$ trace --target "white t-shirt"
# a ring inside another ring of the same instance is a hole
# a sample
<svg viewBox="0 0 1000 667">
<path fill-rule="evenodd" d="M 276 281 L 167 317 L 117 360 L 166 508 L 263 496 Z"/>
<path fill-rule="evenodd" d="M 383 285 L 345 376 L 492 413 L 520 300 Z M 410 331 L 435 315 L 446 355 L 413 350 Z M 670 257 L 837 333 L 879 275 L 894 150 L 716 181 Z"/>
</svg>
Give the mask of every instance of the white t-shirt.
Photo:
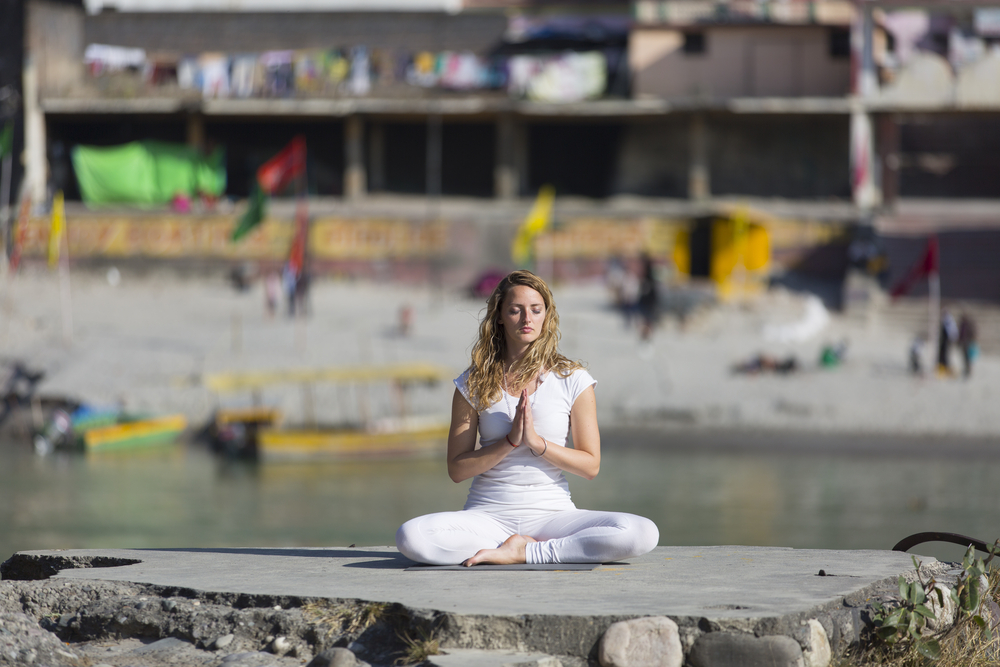
<svg viewBox="0 0 1000 667">
<path fill-rule="evenodd" d="M 491 510 L 500 511 L 524 508 L 562 510 L 575 509 L 563 471 L 540 456 L 533 456 L 530 448 L 525 445 L 517 448 L 491 469 L 474 477 L 464 509 Z M 578 369 L 564 379 L 552 371 L 543 374 L 538 388 L 529 398 L 535 431 L 549 442 L 549 447 L 566 445 L 569 434 L 571 410 L 577 398 L 589 387 L 596 385 L 596 381 L 586 370 Z M 505 393 L 505 397 L 478 414 L 479 447 L 499 446 L 510 447 L 505 438 L 510 431 L 519 398 Z M 454 381 L 460 393 L 472 404 L 468 391 L 468 370 Z"/>
</svg>

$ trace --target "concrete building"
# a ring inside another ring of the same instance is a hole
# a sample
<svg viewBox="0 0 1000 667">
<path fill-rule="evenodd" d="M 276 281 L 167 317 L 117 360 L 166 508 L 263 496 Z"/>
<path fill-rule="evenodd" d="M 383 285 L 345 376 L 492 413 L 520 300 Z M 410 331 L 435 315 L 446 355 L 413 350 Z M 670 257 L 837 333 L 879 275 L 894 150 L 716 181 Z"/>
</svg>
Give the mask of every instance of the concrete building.
<svg viewBox="0 0 1000 667">
<path fill-rule="evenodd" d="M 38 202 L 55 186 L 78 198 L 68 156 L 76 144 L 111 145 L 145 138 L 227 148 L 228 196 L 246 197 L 258 166 L 297 134 L 305 134 L 309 148 L 309 192 L 337 216 L 368 218 L 389 214 L 422 220 L 455 215 L 475 228 L 475 220 L 496 219 L 514 226 L 540 186 L 551 183 L 559 194 L 563 233 L 596 220 L 621 230 L 645 220 L 675 223 L 711 215 L 736 202 L 748 203 L 769 220 L 809 221 L 801 233 L 774 233 L 775 255 L 793 269 L 816 243 L 834 243 L 841 259 L 823 272 L 844 272 L 846 230 L 860 221 L 897 235 L 942 227 L 993 226 L 1000 218 L 987 206 L 932 207 L 913 197 L 998 198 L 1000 186 L 989 175 L 1000 131 L 1000 90 L 992 91 L 989 16 L 968 5 L 953 10 L 947 0 L 923 4 L 929 17 L 942 5 L 953 18 L 944 31 L 930 18 L 921 34 L 891 0 L 856 5 L 838 0 L 786 3 L 649 0 L 564 3 L 540 0 L 380 0 L 380 4 L 310 0 L 278 6 L 264 1 L 167 3 L 161 0 L 92 0 L 78 4 L 28 0 L 26 14 L 25 121 L 27 190 Z M 603 253 L 669 252 L 669 243 L 658 245 L 647 236 Z M 600 255 L 565 242 L 566 257 L 596 268 Z M 89 45 L 112 46 L 117 52 L 87 58 Z M 134 49 L 142 49 L 141 66 L 125 62 Z M 484 254 L 493 264 L 510 260 L 498 251 Z"/>
</svg>

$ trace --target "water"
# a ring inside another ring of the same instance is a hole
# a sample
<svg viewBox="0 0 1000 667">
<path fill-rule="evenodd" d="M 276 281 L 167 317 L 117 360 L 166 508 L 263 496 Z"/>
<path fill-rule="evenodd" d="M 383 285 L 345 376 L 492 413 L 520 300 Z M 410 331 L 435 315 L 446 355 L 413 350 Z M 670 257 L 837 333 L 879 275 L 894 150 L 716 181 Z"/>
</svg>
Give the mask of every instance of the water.
<svg viewBox="0 0 1000 667">
<path fill-rule="evenodd" d="M 650 517 L 659 525 L 662 545 L 744 544 L 812 548 L 887 549 L 909 534 L 932 530 L 962 533 L 990 541 L 1000 536 L 1000 457 L 985 447 L 957 448 L 951 442 L 922 440 L 918 446 L 899 437 L 853 448 L 833 445 L 830 436 L 767 437 L 772 446 L 760 447 L 744 434 L 693 433 L 681 438 L 604 433 L 602 472 L 593 482 L 569 476 L 573 495 L 578 507 L 627 511 Z M 50 548 L 391 545 L 396 527 L 413 515 L 460 508 L 469 483 L 452 484 L 440 460 L 263 466 L 220 460 L 196 444 L 134 455 L 100 456 L 66 455 L 38 458 L 25 443 L 0 442 L 0 561 L 16 551 Z M 924 546 L 914 551 L 950 560 L 961 559 L 960 547 Z"/>
</svg>

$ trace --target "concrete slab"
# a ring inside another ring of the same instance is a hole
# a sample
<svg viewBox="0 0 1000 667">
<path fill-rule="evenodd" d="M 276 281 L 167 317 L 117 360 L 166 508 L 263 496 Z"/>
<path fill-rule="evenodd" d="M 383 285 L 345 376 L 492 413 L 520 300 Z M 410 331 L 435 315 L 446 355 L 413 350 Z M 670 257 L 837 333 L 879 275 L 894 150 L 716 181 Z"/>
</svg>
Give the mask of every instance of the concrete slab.
<svg viewBox="0 0 1000 667">
<path fill-rule="evenodd" d="M 468 615 L 648 616 L 755 619 L 801 613 L 838 601 L 873 584 L 913 569 L 910 554 L 885 551 L 806 550 L 768 547 L 714 546 L 710 547 L 661 547 L 629 562 L 603 565 L 591 571 L 430 570 L 405 571 L 413 563 L 390 547 L 335 548 L 96 549 L 19 552 L 9 564 L 50 559 L 101 563 L 103 567 L 61 570 L 58 579 L 119 581 L 224 593 L 352 599 L 400 603 L 408 607 Z M 115 562 L 140 562 L 118 567 L 105 566 Z M 935 559 L 923 558 L 925 566 Z"/>
</svg>

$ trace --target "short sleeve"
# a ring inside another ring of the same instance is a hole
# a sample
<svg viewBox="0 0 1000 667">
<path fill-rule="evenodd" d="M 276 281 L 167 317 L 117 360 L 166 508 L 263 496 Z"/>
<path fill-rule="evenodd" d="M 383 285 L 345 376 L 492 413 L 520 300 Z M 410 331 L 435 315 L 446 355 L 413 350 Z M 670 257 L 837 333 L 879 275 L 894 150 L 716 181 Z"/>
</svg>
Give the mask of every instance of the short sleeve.
<svg viewBox="0 0 1000 667">
<path fill-rule="evenodd" d="M 457 389 L 470 405 L 474 405 L 469 394 L 468 384 L 469 370 L 464 371 L 458 378 L 454 379 L 454 383 Z"/>
<path fill-rule="evenodd" d="M 588 388 L 597 385 L 597 381 L 593 378 L 587 370 L 581 368 L 574 371 L 570 379 L 569 387 L 570 389 L 570 406 L 574 405 L 577 398 Z"/>
</svg>

